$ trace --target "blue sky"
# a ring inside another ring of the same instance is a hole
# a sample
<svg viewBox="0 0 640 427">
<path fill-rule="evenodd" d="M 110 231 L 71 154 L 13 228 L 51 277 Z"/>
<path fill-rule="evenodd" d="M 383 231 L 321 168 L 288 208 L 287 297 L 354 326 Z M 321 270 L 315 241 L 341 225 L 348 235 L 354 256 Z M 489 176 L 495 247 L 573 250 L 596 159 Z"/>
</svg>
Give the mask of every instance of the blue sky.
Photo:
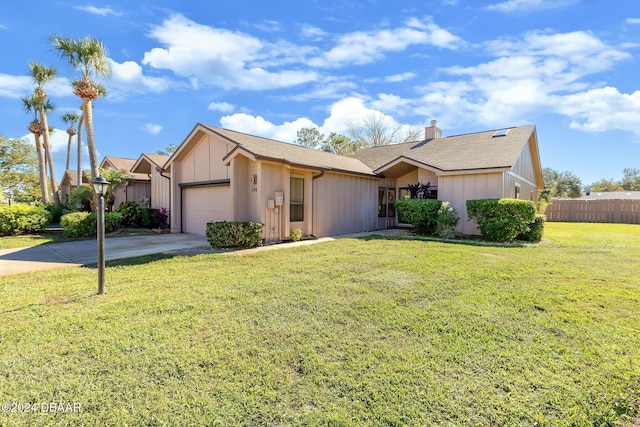
<svg viewBox="0 0 640 427">
<path fill-rule="evenodd" d="M 66 126 L 59 117 L 69 111 L 79 111 L 80 100 L 71 93 L 70 80 L 78 76 L 50 49 L 47 38 L 54 33 L 76 38 L 91 35 L 106 44 L 114 73 L 105 84 L 109 95 L 95 102 L 94 124 L 100 160 L 105 155 L 134 158 L 181 142 L 198 122 L 291 142 L 301 127 L 317 127 L 323 132 L 345 133 L 345 127 L 377 112 L 384 113 L 390 127 L 423 127 L 436 118 L 444 136 L 536 123 L 542 163 L 545 167 L 574 172 L 586 185 L 602 178 L 622 179 L 624 167 L 640 168 L 640 3 L 633 0 L 522 0 L 478 0 L 388 1 L 326 0 L 261 2 L 241 0 L 226 2 L 158 0 L 152 2 L 39 0 L 2 2 L 0 6 L 0 44 L 3 53 L 0 68 L 0 133 L 9 138 L 26 136 L 30 116 L 24 112 L 20 99 L 35 88 L 28 74 L 30 60 L 58 68 L 58 79 L 44 86 L 57 109 L 48 120 L 54 127 L 54 153 L 58 181 L 62 177 L 66 152 Z"/>
</svg>

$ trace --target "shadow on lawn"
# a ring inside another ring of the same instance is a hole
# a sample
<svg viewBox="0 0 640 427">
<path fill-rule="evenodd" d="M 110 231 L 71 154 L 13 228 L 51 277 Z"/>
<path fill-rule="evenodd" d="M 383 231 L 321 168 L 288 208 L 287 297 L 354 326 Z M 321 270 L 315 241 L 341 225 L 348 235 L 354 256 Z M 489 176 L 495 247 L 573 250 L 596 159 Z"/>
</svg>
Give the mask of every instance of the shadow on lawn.
<svg viewBox="0 0 640 427">
<path fill-rule="evenodd" d="M 538 245 L 535 243 L 523 242 L 519 241 L 508 243 L 494 242 L 483 240 L 479 237 L 467 236 L 451 239 L 443 238 L 432 236 L 408 235 L 388 235 L 373 234 L 365 236 L 359 237 L 356 238 L 364 241 L 377 240 L 389 240 L 404 241 L 409 240 L 456 244 L 472 246 L 492 247 L 505 248 L 521 248 Z"/>
<path fill-rule="evenodd" d="M 151 263 L 156 261 L 173 258 L 177 255 L 158 253 L 160 254 L 154 254 L 136 257 L 119 259 L 106 261 L 105 265 L 108 269 L 108 267 L 116 267 L 133 266 Z M 94 263 L 90 264 L 83 265 L 83 267 L 93 269 L 97 269 L 97 264 Z"/>
</svg>

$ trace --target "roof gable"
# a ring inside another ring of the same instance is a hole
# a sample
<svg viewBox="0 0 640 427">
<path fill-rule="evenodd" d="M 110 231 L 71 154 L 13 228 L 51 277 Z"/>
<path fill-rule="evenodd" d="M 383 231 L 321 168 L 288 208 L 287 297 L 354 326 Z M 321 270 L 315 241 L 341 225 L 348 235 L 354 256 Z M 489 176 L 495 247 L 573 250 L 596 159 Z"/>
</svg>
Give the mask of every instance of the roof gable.
<svg viewBox="0 0 640 427">
<path fill-rule="evenodd" d="M 106 156 L 101 163 L 99 168 L 107 168 L 117 170 L 125 170 L 127 173 L 127 179 L 146 181 L 150 179 L 147 174 L 139 173 L 132 173 L 131 170 L 136 162 L 136 159 L 114 157 L 112 156 Z"/>
<path fill-rule="evenodd" d="M 130 170 L 133 174 L 134 173 L 150 174 L 154 168 L 162 168 L 170 157 L 171 156 L 157 154 L 143 153 L 136 161 Z"/>
<path fill-rule="evenodd" d="M 384 165 L 392 163 L 396 158 L 403 157 L 421 163 L 431 168 L 445 172 L 476 170 L 483 170 L 508 169 L 514 165 L 535 129 L 534 125 L 510 128 L 507 134 L 494 137 L 496 130 L 461 135 L 438 138 L 426 141 L 421 141 L 366 149 L 356 153 L 354 157 L 358 158 L 373 168 L 376 172 L 380 172 Z"/>
</svg>

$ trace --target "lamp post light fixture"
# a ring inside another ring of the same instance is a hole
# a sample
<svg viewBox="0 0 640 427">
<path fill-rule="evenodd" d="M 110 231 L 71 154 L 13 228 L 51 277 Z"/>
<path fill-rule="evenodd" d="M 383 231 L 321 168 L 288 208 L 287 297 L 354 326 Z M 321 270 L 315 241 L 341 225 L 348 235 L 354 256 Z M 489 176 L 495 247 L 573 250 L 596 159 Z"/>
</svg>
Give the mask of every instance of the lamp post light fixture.
<svg viewBox="0 0 640 427">
<path fill-rule="evenodd" d="M 97 215 L 97 224 L 98 262 L 97 266 L 98 270 L 98 294 L 105 294 L 105 245 L 104 198 L 107 192 L 110 183 L 103 176 L 98 176 L 92 183 L 94 191 L 98 198 Z"/>
</svg>

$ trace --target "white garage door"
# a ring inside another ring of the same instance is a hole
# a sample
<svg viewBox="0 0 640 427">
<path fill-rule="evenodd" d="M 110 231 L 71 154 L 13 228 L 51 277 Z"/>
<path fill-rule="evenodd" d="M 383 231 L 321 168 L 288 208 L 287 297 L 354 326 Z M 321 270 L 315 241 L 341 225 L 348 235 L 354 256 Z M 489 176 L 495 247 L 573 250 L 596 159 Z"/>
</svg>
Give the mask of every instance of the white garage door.
<svg viewBox="0 0 640 427">
<path fill-rule="evenodd" d="M 195 187 L 183 189 L 183 232 L 192 233 L 204 235 L 206 230 L 206 223 L 213 221 L 232 221 L 230 206 L 231 202 L 229 186 L 218 186 L 216 187 Z"/>
</svg>

